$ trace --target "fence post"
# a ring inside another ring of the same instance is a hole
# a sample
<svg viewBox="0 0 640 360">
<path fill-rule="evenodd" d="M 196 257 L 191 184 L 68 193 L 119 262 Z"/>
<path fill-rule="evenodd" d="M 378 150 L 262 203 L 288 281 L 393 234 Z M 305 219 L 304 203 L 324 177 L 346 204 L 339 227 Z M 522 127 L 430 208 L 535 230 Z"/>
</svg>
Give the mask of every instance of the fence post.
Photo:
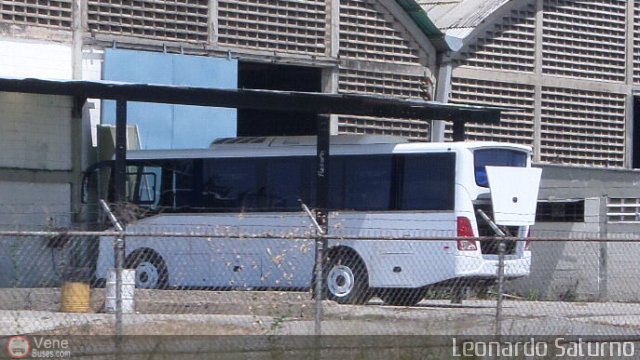
<svg viewBox="0 0 640 360">
<path fill-rule="evenodd" d="M 321 335 L 322 305 L 322 292 L 323 284 L 322 275 L 323 271 L 322 266 L 323 255 L 326 241 L 325 235 L 325 229 L 318 222 L 315 216 L 306 205 L 302 202 L 301 206 L 310 218 L 316 229 L 316 236 L 315 240 L 316 244 L 316 254 L 314 268 L 314 273 L 315 281 L 312 285 L 314 286 L 315 300 L 315 304 L 314 333 L 316 335 Z"/>
<path fill-rule="evenodd" d="M 496 337 L 499 339 L 502 333 L 502 311 L 503 303 L 504 281 L 504 275 L 505 265 L 504 261 L 505 257 L 506 247 L 504 240 L 500 240 L 498 247 L 499 262 L 498 263 L 498 283 L 496 312 L 495 333 Z"/>
<path fill-rule="evenodd" d="M 118 235 L 115 240 L 114 244 L 115 258 L 116 280 L 116 336 L 123 336 L 122 311 L 122 285 L 123 287 L 122 271 L 124 267 L 124 240 L 122 235 Z"/>
<path fill-rule="evenodd" d="M 316 292 L 316 314 L 315 335 L 321 335 L 321 331 L 323 286 L 323 263 L 328 243 L 325 236 L 328 231 L 329 186 L 330 166 L 330 117 L 325 114 L 318 114 L 317 121 L 316 167 L 316 200 L 315 219 L 318 229 L 316 240 L 315 286 Z"/>
<path fill-rule="evenodd" d="M 599 234 L 601 241 L 599 243 L 598 266 L 598 299 L 601 301 L 606 301 L 608 297 L 608 242 L 606 241 L 607 233 L 607 216 L 608 208 L 607 210 L 608 196 L 604 195 L 600 197 L 599 214 Z"/>
<path fill-rule="evenodd" d="M 498 340 L 500 339 L 502 326 L 502 309 L 503 303 L 504 281 L 505 260 L 506 246 L 504 238 L 506 235 L 504 231 L 497 225 L 479 208 L 476 213 L 483 218 L 500 238 L 498 246 L 498 254 L 499 258 L 497 272 L 498 289 L 497 290 L 496 316 L 495 323 L 495 334 Z"/>
<path fill-rule="evenodd" d="M 99 202 L 101 206 L 116 229 L 119 233 L 114 242 L 114 261 L 116 276 L 116 298 L 115 325 L 116 347 L 116 354 L 118 359 L 121 353 L 121 347 L 123 332 L 122 305 L 122 288 L 123 284 L 122 275 L 122 271 L 124 267 L 124 257 L 125 251 L 124 236 L 122 233 L 124 232 L 124 228 L 113 213 L 106 202 L 102 198 Z"/>
</svg>

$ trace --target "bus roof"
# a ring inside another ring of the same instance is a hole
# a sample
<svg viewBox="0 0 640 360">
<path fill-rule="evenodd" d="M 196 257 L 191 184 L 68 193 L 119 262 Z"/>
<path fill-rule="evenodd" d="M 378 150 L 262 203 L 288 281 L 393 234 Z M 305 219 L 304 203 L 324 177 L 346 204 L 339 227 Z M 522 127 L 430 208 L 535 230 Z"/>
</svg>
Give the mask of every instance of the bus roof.
<svg viewBox="0 0 640 360">
<path fill-rule="evenodd" d="M 282 156 L 287 155 L 296 156 L 311 155 L 315 154 L 316 136 L 294 136 L 290 137 L 243 137 L 218 139 L 211 144 L 210 148 L 192 149 L 144 150 L 128 150 L 127 158 L 133 160 L 168 159 L 252 156 Z M 523 145 L 494 142 L 439 142 L 435 143 L 425 142 L 409 142 L 402 137 L 386 135 L 337 135 L 331 137 L 331 154 L 338 154 L 399 153 L 427 151 L 431 152 L 454 151 L 484 147 L 497 148 L 512 148 L 531 153 L 531 148 Z"/>
</svg>

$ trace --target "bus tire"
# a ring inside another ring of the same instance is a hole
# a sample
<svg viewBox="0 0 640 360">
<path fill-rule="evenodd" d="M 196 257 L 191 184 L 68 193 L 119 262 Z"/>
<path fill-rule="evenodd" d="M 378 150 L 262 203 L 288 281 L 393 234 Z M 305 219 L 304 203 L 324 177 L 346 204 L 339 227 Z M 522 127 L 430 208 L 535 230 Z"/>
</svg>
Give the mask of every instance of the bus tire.
<svg viewBox="0 0 640 360">
<path fill-rule="evenodd" d="M 425 289 L 382 289 L 379 294 L 380 298 L 384 301 L 385 304 L 393 306 L 415 306 L 424 298 L 425 294 Z"/>
<path fill-rule="evenodd" d="M 135 251 L 128 256 L 125 266 L 129 269 L 136 269 L 135 280 L 135 284 L 136 288 L 145 289 L 162 289 L 167 287 L 168 283 L 168 271 L 165 263 L 161 256 L 154 251 L 146 249 L 148 250 L 139 250 Z"/>
<path fill-rule="evenodd" d="M 335 301 L 340 304 L 364 304 L 370 300 L 371 296 L 368 285 L 368 275 L 366 267 L 360 258 L 352 251 L 344 251 L 344 249 L 337 249 L 330 253 L 325 264 L 323 288 L 327 299 Z"/>
</svg>

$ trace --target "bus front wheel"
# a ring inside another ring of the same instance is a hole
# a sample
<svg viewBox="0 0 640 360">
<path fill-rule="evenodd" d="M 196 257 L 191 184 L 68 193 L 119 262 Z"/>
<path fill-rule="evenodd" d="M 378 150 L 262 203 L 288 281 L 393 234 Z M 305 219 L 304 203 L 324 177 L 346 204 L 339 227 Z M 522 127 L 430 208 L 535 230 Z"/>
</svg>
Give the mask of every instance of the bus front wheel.
<svg viewBox="0 0 640 360">
<path fill-rule="evenodd" d="M 364 264 L 357 255 L 350 252 L 340 253 L 340 251 L 335 251 L 328 256 L 324 271 L 324 286 L 327 299 L 335 301 L 340 304 L 365 304 L 371 297 L 368 286 L 368 275 Z"/>
<path fill-rule="evenodd" d="M 135 270 L 135 284 L 136 288 L 145 289 L 159 289 L 166 288 L 168 281 L 168 271 L 165 263 L 161 256 L 153 251 L 144 251 L 137 251 L 129 255 L 126 262 L 126 268 Z"/>
</svg>

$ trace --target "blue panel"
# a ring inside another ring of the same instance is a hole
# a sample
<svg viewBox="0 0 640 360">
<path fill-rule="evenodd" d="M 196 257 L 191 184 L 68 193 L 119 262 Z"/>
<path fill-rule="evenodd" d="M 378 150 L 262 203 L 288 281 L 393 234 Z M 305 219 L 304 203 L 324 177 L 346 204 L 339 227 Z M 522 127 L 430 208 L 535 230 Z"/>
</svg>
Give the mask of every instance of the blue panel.
<svg viewBox="0 0 640 360">
<path fill-rule="evenodd" d="M 175 75 L 173 84 L 180 85 L 186 85 L 208 87 L 213 87 L 234 89 L 237 88 L 238 71 L 237 60 L 231 60 L 216 58 L 192 56 L 188 56 L 172 55 L 174 73 Z"/>
<path fill-rule="evenodd" d="M 113 49 L 106 49 L 103 76 L 105 80 L 147 83 L 152 84 L 181 85 L 220 88 L 237 88 L 238 65 L 237 60 L 136 51 Z M 191 106 L 135 103 L 131 102 L 128 106 L 128 122 L 139 126 L 143 148 L 150 149 L 185 148 L 196 148 L 207 147 L 215 138 L 237 136 L 237 117 L 235 109 L 227 109 Z M 103 101 L 102 123 L 115 123 L 115 101 Z"/>
<path fill-rule="evenodd" d="M 173 133 L 174 137 L 173 148 L 191 148 L 193 143 L 202 144 L 206 147 L 210 144 L 213 139 L 221 137 L 233 137 L 237 135 L 236 109 L 228 108 L 212 108 L 192 106 L 174 106 L 174 120 Z"/>
<path fill-rule="evenodd" d="M 172 55 L 161 53 L 122 50 L 116 49 L 105 49 L 104 76 L 106 80 L 167 84 L 173 84 L 173 77 L 172 70 L 173 64 L 172 59 Z"/>
<path fill-rule="evenodd" d="M 129 101 L 127 111 L 128 124 L 137 124 L 139 129 L 141 144 L 143 149 L 164 149 L 173 148 L 173 105 L 165 104 L 154 104 L 130 102 Z"/>
</svg>

